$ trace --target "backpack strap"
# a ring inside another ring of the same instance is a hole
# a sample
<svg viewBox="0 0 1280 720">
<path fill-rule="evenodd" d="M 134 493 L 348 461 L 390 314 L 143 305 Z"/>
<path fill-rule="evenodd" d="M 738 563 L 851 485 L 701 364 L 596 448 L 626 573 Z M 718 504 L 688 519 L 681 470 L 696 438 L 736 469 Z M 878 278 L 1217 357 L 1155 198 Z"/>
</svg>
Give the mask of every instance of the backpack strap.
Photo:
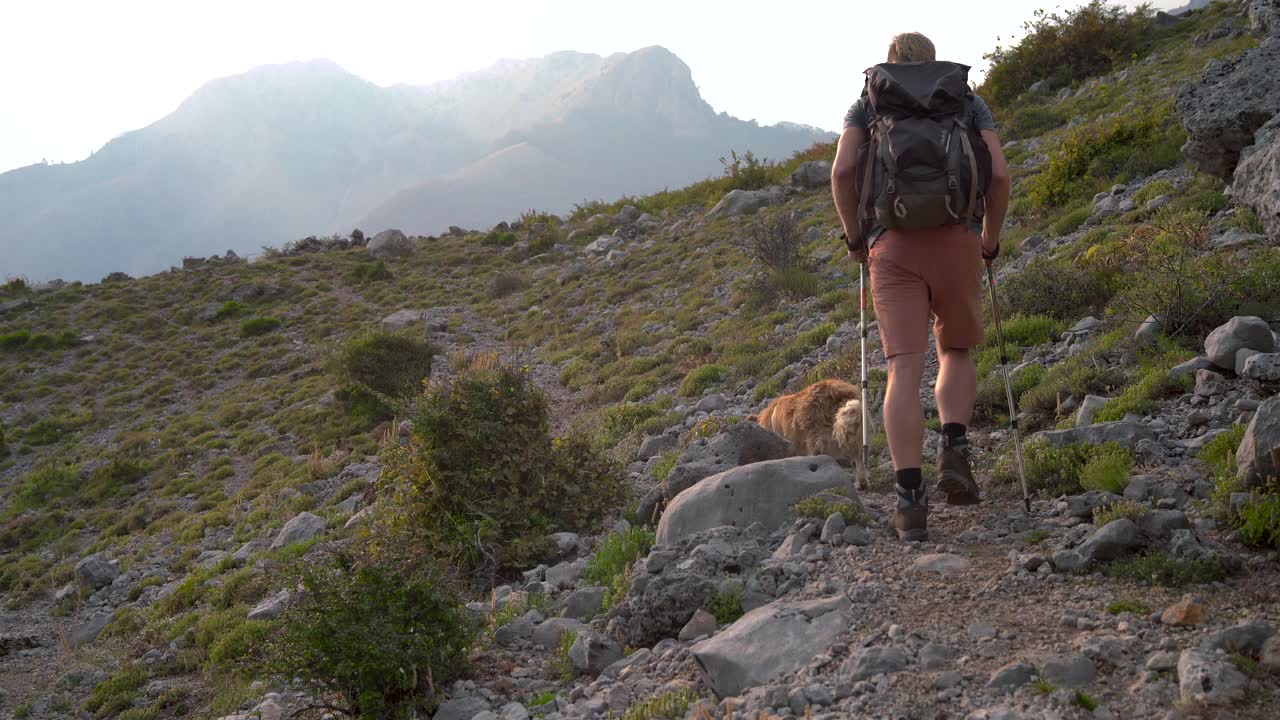
<svg viewBox="0 0 1280 720">
<path fill-rule="evenodd" d="M 866 245 L 870 229 L 869 210 L 870 206 L 874 173 L 874 165 L 877 160 L 875 156 L 879 125 L 878 121 L 868 124 L 868 142 L 864 154 L 864 170 L 860 192 L 858 211 L 858 223 L 863 233 L 863 241 Z"/>
<path fill-rule="evenodd" d="M 977 205 L 978 187 L 980 180 L 979 169 L 969 136 L 968 125 L 957 118 L 956 123 L 960 129 L 961 145 L 970 167 L 970 189 L 966 212 L 969 218 L 973 218 Z"/>
</svg>

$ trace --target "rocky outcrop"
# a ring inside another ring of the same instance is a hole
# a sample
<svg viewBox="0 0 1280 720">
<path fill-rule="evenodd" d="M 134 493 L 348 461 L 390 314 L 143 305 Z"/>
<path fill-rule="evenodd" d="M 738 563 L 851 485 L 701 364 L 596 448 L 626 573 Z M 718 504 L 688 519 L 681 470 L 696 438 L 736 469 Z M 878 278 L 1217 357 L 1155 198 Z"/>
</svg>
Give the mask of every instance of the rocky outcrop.
<svg viewBox="0 0 1280 720">
<path fill-rule="evenodd" d="M 1280 239 L 1280 115 L 1278 115 L 1256 132 L 1254 144 L 1243 151 L 1235 173 L 1232 193 L 1236 201 L 1253 209 L 1269 236 L 1274 239 Z"/>
<path fill-rule="evenodd" d="M 327 523 L 324 519 L 309 512 L 302 512 L 287 522 L 277 535 L 270 546 L 272 550 L 287 546 L 299 542 L 309 540 L 325 530 Z"/>
<path fill-rule="evenodd" d="M 1280 37 L 1271 36 L 1259 46 L 1230 61 L 1214 61 L 1209 64 L 1201 80 L 1183 90 L 1177 101 L 1177 109 L 1188 137 L 1182 153 L 1203 171 L 1230 180 L 1244 149 L 1255 143 L 1255 132 L 1280 112 L 1280 75 L 1275 69 L 1280 66 Z"/>
<path fill-rule="evenodd" d="M 1280 0 L 1251 0 L 1248 9 L 1251 30 L 1260 35 L 1273 35 L 1280 34 Z"/>
<path fill-rule="evenodd" d="M 1261 404 L 1249 424 L 1236 454 L 1237 462 L 1237 478 L 1247 487 L 1259 485 L 1270 479 L 1280 479 L 1280 396 L 1274 396 Z"/>
<path fill-rule="evenodd" d="M 776 676 L 794 671 L 810 662 L 814 656 L 832 644 L 838 635 L 846 629 L 851 602 L 843 594 L 831 597 L 799 602 L 776 601 L 748 613 L 718 635 L 693 645 L 692 651 L 708 684 L 719 697 L 737 696 L 750 687 L 762 684 Z"/>
<path fill-rule="evenodd" d="M 829 161 L 805 161 L 791 174 L 790 181 L 792 185 L 807 188 L 815 188 L 829 186 L 831 179 L 832 165 Z"/>
<path fill-rule="evenodd" d="M 84 558 L 76 563 L 74 571 L 77 582 L 81 588 L 90 592 L 95 591 L 110 584 L 120 575 L 119 561 L 109 559 L 105 552 L 98 552 Z"/>
<path fill-rule="evenodd" d="M 759 522 L 771 530 L 781 527 L 788 518 L 791 506 L 805 498 L 825 490 L 850 486 L 851 482 L 849 472 L 828 455 L 765 461 L 736 468 L 707 478 L 678 496 L 663 515 L 657 530 L 657 544 L 668 544 L 699 531 L 725 525 L 743 527 Z"/>
</svg>

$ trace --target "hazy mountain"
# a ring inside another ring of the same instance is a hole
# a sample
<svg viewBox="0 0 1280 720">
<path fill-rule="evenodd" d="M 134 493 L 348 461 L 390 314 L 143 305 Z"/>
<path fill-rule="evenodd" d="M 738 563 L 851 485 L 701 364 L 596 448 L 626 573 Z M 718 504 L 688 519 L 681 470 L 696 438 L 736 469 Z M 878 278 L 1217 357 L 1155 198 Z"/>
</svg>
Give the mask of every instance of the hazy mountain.
<svg viewBox="0 0 1280 720">
<path fill-rule="evenodd" d="M 793 123 L 764 128 L 714 112 L 701 98 L 687 66 L 667 50 L 654 47 L 610 57 L 564 52 L 533 60 L 510 61 L 436 85 L 379 87 L 324 61 L 269 66 L 206 84 L 166 118 L 115 139 L 85 161 L 61 165 L 36 165 L 0 174 L 0 274 L 94 280 L 113 270 L 148 273 L 176 264 L 184 255 L 207 255 L 232 249 L 243 254 L 308 235 L 399 227 L 407 232 L 434 233 L 450 225 L 486 226 L 531 207 L 561 212 L 580 200 L 654 191 L 719 172 L 718 158 L 735 149 L 778 158 L 828 135 Z"/>
</svg>

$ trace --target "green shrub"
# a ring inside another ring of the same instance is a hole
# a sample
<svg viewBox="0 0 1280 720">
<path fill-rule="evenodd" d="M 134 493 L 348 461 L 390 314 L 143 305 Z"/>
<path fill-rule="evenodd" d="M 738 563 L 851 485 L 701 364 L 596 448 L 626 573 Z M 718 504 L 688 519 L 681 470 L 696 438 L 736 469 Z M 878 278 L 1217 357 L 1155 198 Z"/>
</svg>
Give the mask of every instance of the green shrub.
<svg viewBox="0 0 1280 720">
<path fill-rule="evenodd" d="M 0 349 L 7 350 L 14 350 L 26 347 L 31 338 L 31 332 L 24 330 L 19 330 L 11 333 L 0 335 Z"/>
<path fill-rule="evenodd" d="M 421 389 L 423 380 L 429 376 L 435 349 L 425 341 L 384 333 L 376 333 L 351 339 L 343 346 L 337 365 L 337 371 L 342 385 L 337 397 L 353 416 L 367 423 L 392 415 L 399 403 L 415 396 Z"/>
<path fill-rule="evenodd" d="M 716 618 L 718 624 L 730 624 L 741 618 L 744 612 L 741 602 L 743 589 L 740 585 L 731 583 L 730 587 L 715 591 L 709 596 L 704 604 L 704 609 Z"/>
<path fill-rule="evenodd" d="M 208 661 L 211 666 L 223 672 L 248 672 L 261 661 L 262 652 L 275 629 L 272 623 L 259 620 L 246 620 L 235 625 L 211 642 L 208 649 Z"/>
<path fill-rule="evenodd" d="M 370 719 L 417 717 L 416 711 L 430 712 L 438 702 L 438 693 L 463 670 L 475 629 L 450 582 L 429 562 L 395 553 L 389 551 L 377 558 L 339 556 L 335 563 L 305 567 L 301 574 L 303 600 L 282 614 L 279 630 L 269 635 L 264 668 L 270 676 L 332 698 L 344 714 Z"/>
<path fill-rule="evenodd" d="M 273 331 L 280 327 L 282 323 L 279 319 L 271 317 L 260 317 L 246 320 L 241 323 L 240 328 L 240 336 L 244 338 L 255 337 L 263 335 Z"/>
<path fill-rule="evenodd" d="M 131 706 L 140 689 L 147 679 L 147 673 L 141 666 L 131 665 L 122 668 L 113 676 L 97 684 L 85 703 L 85 709 L 94 714 L 98 718 L 110 717 Z"/>
<path fill-rule="evenodd" d="M 805 498 L 793 505 L 791 511 L 796 518 L 809 518 L 822 521 L 836 513 L 841 513 L 848 525 L 866 525 L 868 518 L 866 511 L 858 501 L 852 499 L 844 500 L 835 498 L 836 491 L 829 491 Z"/>
<path fill-rule="evenodd" d="M 668 397 L 646 403 L 625 403 L 609 406 L 601 411 L 601 420 L 598 430 L 598 435 L 602 444 L 611 447 L 617 444 L 630 435 L 638 428 L 645 426 L 646 422 L 660 418 L 666 418 L 670 402 Z"/>
<path fill-rule="evenodd" d="M 1111 293 L 1102 274 L 1084 271 L 1068 262 L 1038 256 L 1031 260 L 1024 269 L 1003 281 L 1000 289 L 1001 310 L 1006 312 L 1046 316 L 1061 321 L 1073 322 L 1086 315 L 1100 313 Z"/>
<path fill-rule="evenodd" d="M 64 331 L 56 335 L 45 333 L 33 334 L 26 330 L 0 335 L 0 350 L 8 350 L 12 351 L 21 350 L 36 352 L 71 347 L 79 344 L 79 337 L 71 331 Z"/>
<path fill-rule="evenodd" d="M 653 478 L 659 481 L 665 481 L 675 466 L 682 451 L 679 448 L 664 452 L 659 461 L 654 466 L 651 474 Z"/>
<path fill-rule="evenodd" d="M 1002 119 L 1001 126 L 1002 139 L 1006 137 L 1011 140 L 1034 137 L 1061 126 L 1070 120 L 1069 116 L 1058 107 L 1032 104 L 1020 104 L 1017 108 Z"/>
<path fill-rule="evenodd" d="M 1255 497 L 1241 507 L 1238 516 L 1233 523 L 1237 529 L 1237 533 L 1244 542 L 1250 545 L 1280 550 L 1280 495 L 1269 494 L 1261 497 Z"/>
<path fill-rule="evenodd" d="M 1119 615 L 1125 613 L 1131 613 L 1140 617 L 1144 617 L 1149 615 L 1154 611 L 1151 606 L 1140 600 L 1129 598 L 1125 598 L 1108 604 L 1106 608 L 1107 612 L 1112 615 Z"/>
<path fill-rule="evenodd" d="M 358 262 L 352 269 L 349 274 L 350 278 L 357 282 L 364 282 L 382 280 L 391 278 L 392 274 L 383 261 L 380 260 L 375 262 Z"/>
<path fill-rule="evenodd" d="M 1091 216 L 1092 212 L 1090 207 L 1087 206 L 1073 209 L 1063 214 L 1059 219 L 1055 220 L 1051 227 L 1052 234 L 1060 236 L 1067 235 L 1078 229 Z"/>
<path fill-rule="evenodd" d="M 1056 340 L 1063 330 L 1063 323 L 1046 315 L 1016 313 L 1009 317 L 1002 319 L 1002 331 L 1006 343 L 1012 343 L 1020 347 L 1033 347 Z M 996 329 L 993 324 L 986 329 L 985 346 L 994 346 L 998 344 Z"/>
<path fill-rule="evenodd" d="M 1017 44 L 1009 48 L 998 47 L 984 58 L 990 62 L 990 68 L 980 92 L 998 105 L 1007 105 L 1038 80 L 1044 80 L 1053 88 L 1106 72 L 1129 60 L 1144 47 L 1149 31 L 1149 9 L 1145 6 L 1132 10 L 1110 5 L 1103 0 L 1093 0 L 1082 7 L 1062 14 L 1037 11 L 1034 19 L 1023 25 L 1024 34 Z"/>
<path fill-rule="evenodd" d="M 732 149 L 729 158 L 719 158 L 724 168 L 723 174 L 728 181 L 728 187 L 726 191 L 734 189 L 755 190 L 761 189 L 774 183 L 774 164 L 756 157 L 750 150 L 740 156 Z"/>
<path fill-rule="evenodd" d="M 1095 422 L 1104 422 L 1122 420 L 1129 412 L 1141 415 L 1151 411 L 1158 407 L 1159 399 L 1180 393 L 1182 389 L 1180 382 L 1170 377 L 1167 371 L 1178 362 L 1168 362 L 1147 371 L 1138 382 L 1125 389 L 1119 396 L 1110 400 L 1095 416 Z"/>
<path fill-rule="evenodd" d="M 1133 457 L 1128 451 L 1118 445 L 1110 443 L 1090 452 L 1090 456 L 1080 471 L 1080 485 L 1087 490 L 1101 490 L 1121 495 L 1128 483 L 1129 475 L 1133 465 Z"/>
<path fill-rule="evenodd" d="M 583 577 L 594 585 L 608 587 L 610 591 L 605 600 L 605 609 L 611 607 L 626 596 L 629 569 L 634 562 L 647 554 L 654 544 L 656 535 L 653 529 L 641 527 L 633 527 L 623 532 L 610 534 L 600 545 L 584 570 Z"/>
<path fill-rule="evenodd" d="M 1146 184 L 1133 195 L 1133 199 L 1136 204 L 1140 206 L 1145 205 L 1157 197 L 1174 193 L 1176 188 L 1171 182 L 1163 180 L 1157 180 Z"/>
<path fill-rule="evenodd" d="M 228 300 L 221 305 L 215 313 L 215 320 L 221 320 L 238 316 L 249 312 L 249 308 L 244 304 L 234 300 Z"/>
<path fill-rule="evenodd" d="M 694 397 L 702 395 L 705 390 L 722 381 L 727 377 L 729 370 L 725 366 L 717 364 L 706 364 L 689 371 L 682 382 L 678 391 L 682 397 Z"/>
<path fill-rule="evenodd" d="M 88 482 L 80 494 L 87 503 L 96 503 L 115 495 L 125 486 L 135 483 L 143 478 L 149 470 L 149 465 L 127 457 L 116 457 L 94 469 L 90 474 Z"/>
<path fill-rule="evenodd" d="M 433 384 L 408 412 L 414 432 L 411 443 L 388 451 L 383 483 L 392 483 L 396 492 L 395 515 L 402 529 L 448 558 L 452 567 L 475 569 L 483 566 L 516 567 L 542 559 L 547 550 L 545 536 L 555 530 L 584 531 L 596 526 L 600 518 L 623 501 L 625 493 L 620 467 L 581 434 L 551 438 L 546 398 L 524 371 L 503 365 L 468 369 L 452 382 Z"/>
<path fill-rule="evenodd" d="M 1158 106 L 1145 108 L 1110 119 L 1080 126 L 1067 134 L 1059 148 L 1050 153 L 1048 162 L 1042 172 L 1026 181 L 1027 196 L 1036 207 L 1047 208 L 1089 202 L 1095 194 L 1114 182 L 1124 182 L 1177 164 L 1181 159 L 1180 149 L 1185 139 L 1185 134 L 1169 102 Z"/>
<path fill-rule="evenodd" d="M 18 489 L 18 498 L 21 505 L 27 507 L 43 506 L 53 500 L 74 494 L 79 484 L 79 473 L 76 467 L 50 461 L 33 469 Z"/>
<path fill-rule="evenodd" d="M 1103 565 L 1101 570 L 1105 576 L 1123 578 L 1169 588 L 1180 588 L 1194 584 L 1204 584 L 1223 580 L 1232 573 L 1218 558 L 1192 560 L 1175 558 L 1164 552 L 1153 552 L 1144 555 L 1134 556 Z"/>
<path fill-rule="evenodd" d="M 1096 508 L 1093 513 L 1094 522 L 1097 527 L 1102 527 L 1116 520 L 1123 519 L 1128 519 L 1136 523 L 1147 513 L 1147 508 L 1143 505 L 1133 501 L 1123 500 L 1105 508 Z M 1105 488 L 1090 488 L 1094 489 L 1107 489 Z"/>
<path fill-rule="evenodd" d="M 635 702 L 628 706 L 623 715 L 621 720 L 642 720 L 677 719 L 686 717 L 690 707 L 698 698 L 692 690 L 685 689 L 660 694 L 647 699 Z"/>
<path fill-rule="evenodd" d="M 1096 460 L 1095 469 L 1101 468 L 1105 477 L 1115 476 L 1115 465 L 1123 461 L 1115 459 L 1124 456 L 1132 463 L 1132 456 L 1116 443 L 1097 445 L 1078 443 L 1056 448 L 1043 440 L 1024 444 L 1024 464 L 1029 488 L 1034 492 L 1045 491 L 1051 495 L 1080 492 L 1086 467 Z M 1013 484 L 1020 482 L 1015 456 L 1011 451 L 998 459 L 993 475 L 996 480 Z"/>
</svg>

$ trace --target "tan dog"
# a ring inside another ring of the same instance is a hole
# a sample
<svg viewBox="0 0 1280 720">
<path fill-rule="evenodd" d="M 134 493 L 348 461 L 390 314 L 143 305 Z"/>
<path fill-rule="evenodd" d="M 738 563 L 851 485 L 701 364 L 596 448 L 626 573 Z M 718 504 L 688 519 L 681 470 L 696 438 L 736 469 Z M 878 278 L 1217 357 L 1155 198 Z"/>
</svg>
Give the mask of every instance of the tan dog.
<svg viewBox="0 0 1280 720">
<path fill-rule="evenodd" d="M 867 471 L 863 464 L 862 447 L 862 409 L 859 390 L 854 386 L 841 380 L 822 380 L 801 391 L 776 398 L 758 415 L 746 418 L 790 441 L 803 455 L 827 455 L 839 460 L 846 460 L 854 467 L 855 488 L 865 490 L 868 486 Z"/>
</svg>

